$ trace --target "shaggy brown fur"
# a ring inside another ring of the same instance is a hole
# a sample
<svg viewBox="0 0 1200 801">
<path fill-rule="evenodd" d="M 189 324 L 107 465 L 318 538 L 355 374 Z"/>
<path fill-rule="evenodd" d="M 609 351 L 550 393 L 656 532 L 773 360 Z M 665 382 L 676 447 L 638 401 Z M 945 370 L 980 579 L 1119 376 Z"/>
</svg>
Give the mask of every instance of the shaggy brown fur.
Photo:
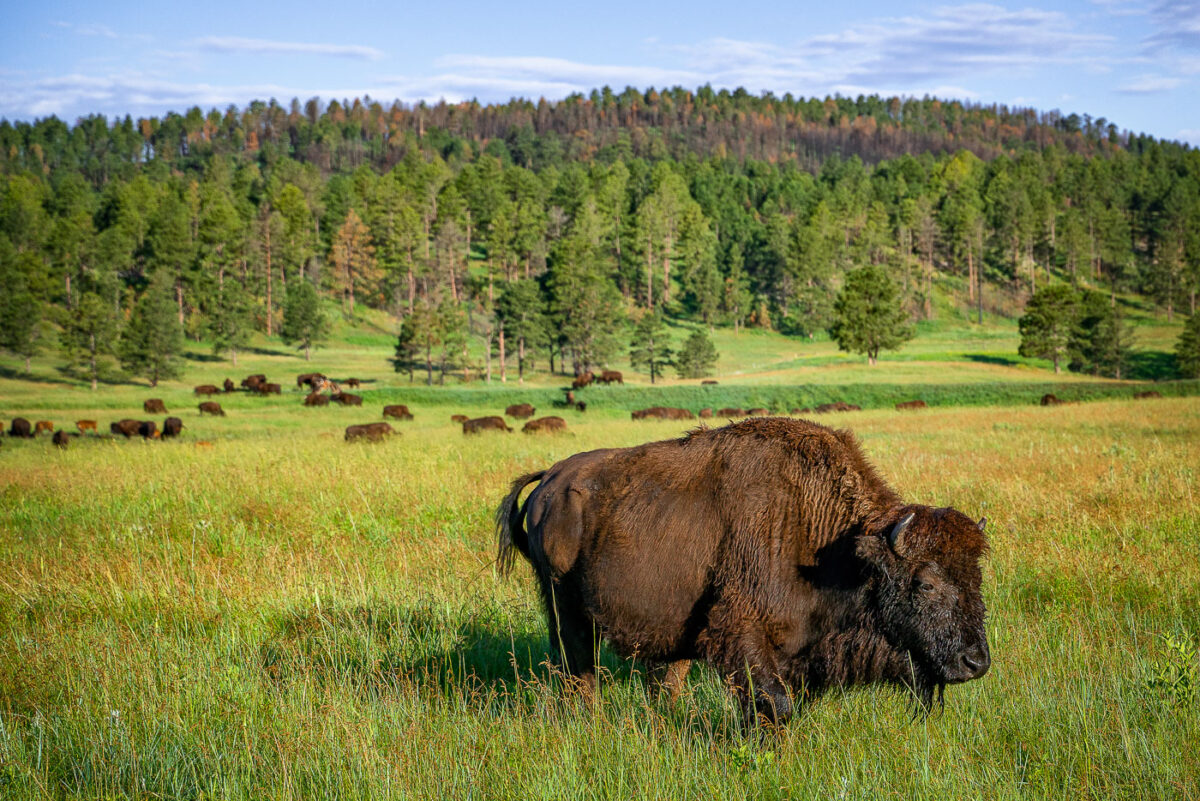
<svg viewBox="0 0 1200 801">
<path fill-rule="evenodd" d="M 52 439 L 53 444 L 62 449 L 66 449 L 69 442 L 69 436 L 65 429 L 63 429 L 55 432 Z"/>
<path fill-rule="evenodd" d="M 223 384 L 223 391 L 226 393 L 230 393 L 235 391 L 235 385 L 230 378 L 225 378 Z"/>
<path fill-rule="evenodd" d="M 132 419 L 124 419 L 110 424 L 110 430 L 113 435 L 120 435 L 129 438 L 135 435 L 139 434 L 140 421 Z"/>
<path fill-rule="evenodd" d="M 155 398 L 144 400 L 143 407 L 144 413 L 158 413 L 167 414 L 168 412 L 162 400 Z"/>
<path fill-rule="evenodd" d="M 19 438 L 30 438 L 33 436 L 31 422 L 24 418 L 18 417 L 11 421 L 8 433 L 10 437 Z"/>
<path fill-rule="evenodd" d="M 309 407 L 328 406 L 330 400 L 329 396 L 315 392 L 306 396 L 303 403 L 304 406 Z"/>
<path fill-rule="evenodd" d="M 194 394 L 198 396 L 212 396 L 220 393 L 220 391 L 215 385 L 199 385 L 194 388 Z"/>
<path fill-rule="evenodd" d="M 43 432 L 54 432 L 55 427 L 52 421 L 36 421 L 34 432 L 35 436 L 39 435 Z"/>
<path fill-rule="evenodd" d="M 81 434 L 86 431 L 90 430 L 94 433 L 97 432 L 97 420 L 80 420 L 76 422 L 76 427 Z"/>
<path fill-rule="evenodd" d="M 256 393 L 262 395 L 277 394 L 281 394 L 281 385 L 277 383 L 263 382 L 265 383 L 260 383 L 253 388 Z"/>
<path fill-rule="evenodd" d="M 466 415 L 460 414 L 456 414 L 451 416 L 452 422 L 457 423 L 463 423 L 471 419 Z"/>
<path fill-rule="evenodd" d="M 567 426 L 566 422 L 563 418 L 556 416 L 548 416 L 541 418 L 532 420 L 524 424 L 522 431 L 527 434 L 534 433 L 545 433 L 562 432 L 567 430 Z"/>
<path fill-rule="evenodd" d="M 704 408 L 699 411 L 698 416 L 701 419 L 709 419 L 713 417 L 713 410 L 710 408 Z"/>
<path fill-rule="evenodd" d="M 351 377 L 345 380 L 345 385 L 350 388 L 360 388 L 360 383 L 359 379 Z"/>
<path fill-rule="evenodd" d="M 374 423 L 348 426 L 345 430 L 344 440 L 348 442 L 362 438 L 372 441 L 379 441 L 388 436 L 398 433 L 386 422 L 376 422 Z"/>
<path fill-rule="evenodd" d="M 331 396 L 331 400 L 345 406 L 362 406 L 363 400 L 361 396 L 347 393 L 338 393 Z"/>
<path fill-rule="evenodd" d="M 740 408 L 726 407 L 717 411 L 716 416 L 724 418 L 740 418 L 746 416 L 746 411 Z"/>
<path fill-rule="evenodd" d="M 314 381 L 317 379 L 325 379 L 324 375 L 320 373 L 307 373 L 298 375 L 296 383 L 298 389 L 307 385 L 310 389 L 314 388 Z"/>
<path fill-rule="evenodd" d="M 383 407 L 383 416 L 401 420 L 413 420 L 414 417 L 406 405 L 399 404 L 397 405 L 387 405 Z"/>
<path fill-rule="evenodd" d="M 703 658 L 731 680 L 747 710 L 781 721 L 791 714 L 791 697 L 815 696 L 829 687 L 882 681 L 910 687 L 926 708 L 944 685 L 981 677 L 989 665 L 979 562 L 987 547 L 983 528 L 958 511 L 904 503 L 867 462 L 852 433 L 777 417 L 747 420 L 718 429 L 699 429 L 679 439 L 577 454 L 546 470 L 518 478 L 497 512 L 499 569 L 506 573 L 518 551 L 531 563 L 541 587 L 551 632 L 567 670 L 594 689 L 597 632 L 620 654 L 671 667 L 669 674 L 681 681 L 690 660 Z M 541 483 L 520 507 L 521 490 L 535 481 Z"/>
<path fill-rule="evenodd" d="M 695 416 L 689 411 L 684 409 L 671 407 L 651 407 L 649 408 L 635 411 L 631 413 L 631 420 L 652 419 L 683 420 L 695 419 Z"/>
<path fill-rule="evenodd" d="M 486 417 L 465 420 L 462 424 L 463 434 L 465 435 L 481 433 L 485 431 L 491 430 L 511 432 L 513 431 L 506 423 L 502 417 L 496 416 L 488 416 Z"/>
<path fill-rule="evenodd" d="M 140 421 L 138 427 L 137 433 L 147 439 L 160 437 L 157 428 L 157 424 L 152 421 Z"/>
<path fill-rule="evenodd" d="M 225 416 L 225 414 L 219 403 L 208 401 L 199 404 L 199 412 L 202 417 L 205 413 L 216 416 Z"/>
<path fill-rule="evenodd" d="M 525 403 L 508 405 L 505 411 L 506 416 L 522 419 L 533 417 L 536 410 L 531 404 Z"/>
<path fill-rule="evenodd" d="M 1063 401 L 1059 399 L 1052 393 L 1048 393 L 1043 395 L 1040 401 L 1040 406 L 1054 406 L 1063 404 Z"/>
<path fill-rule="evenodd" d="M 595 380 L 600 383 L 603 383 L 607 385 L 612 383 L 623 384 L 623 375 L 620 371 L 604 370 Z"/>
<path fill-rule="evenodd" d="M 254 374 L 247 377 L 240 382 L 242 387 L 249 391 L 255 391 L 260 384 L 265 384 L 267 380 L 264 374 Z"/>
<path fill-rule="evenodd" d="M 181 419 L 177 417 L 167 417 L 164 421 L 162 432 L 162 437 L 167 438 L 179 436 L 184 426 Z"/>
<path fill-rule="evenodd" d="M 572 389 L 576 390 L 584 388 L 592 384 L 595 378 L 592 372 L 585 372 L 575 377 L 572 382 Z"/>
<path fill-rule="evenodd" d="M 909 401 L 897 403 L 894 407 L 898 410 L 910 410 L 923 409 L 927 408 L 927 402 L 918 399 Z"/>
<path fill-rule="evenodd" d="M 840 401 L 831 403 L 821 404 L 815 407 L 814 411 L 817 413 L 840 412 L 861 410 L 860 406 Z"/>
</svg>

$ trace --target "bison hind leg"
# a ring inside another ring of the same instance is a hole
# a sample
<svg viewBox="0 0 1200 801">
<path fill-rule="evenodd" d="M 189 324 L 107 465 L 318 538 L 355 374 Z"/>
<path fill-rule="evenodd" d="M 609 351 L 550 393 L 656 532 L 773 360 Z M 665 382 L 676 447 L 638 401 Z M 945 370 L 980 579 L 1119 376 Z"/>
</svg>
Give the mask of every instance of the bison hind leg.
<svg viewBox="0 0 1200 801">
<path fill-rule="evenodd" d="M 544 591 L 551 648 L 559 659 L 563 670 L 590 703 L 596 700 L 598 690 L 596 672 L 600 642 L 599 632 L 594 623 L 578 604 L 556 592 L 556 588 L 547 580 Z"/>
</svg>

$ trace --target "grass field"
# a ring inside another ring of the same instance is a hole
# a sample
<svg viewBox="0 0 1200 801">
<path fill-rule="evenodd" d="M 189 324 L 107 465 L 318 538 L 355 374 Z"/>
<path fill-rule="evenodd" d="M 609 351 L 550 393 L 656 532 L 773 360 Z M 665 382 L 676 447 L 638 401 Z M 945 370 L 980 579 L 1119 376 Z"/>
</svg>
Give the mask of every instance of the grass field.
<svg viewBox="0 0 1200 801">
<path fill-rule="evenodd" d="M 749 331 L 720 376 L 722 397 L 795 387 L 871 388 L 945 392 L 946 405 L 914 414 L 878 408 L 822 420 L 856 430 L 872 460 L 906 498 L 988 516 L 993 549 L 984 570 L 993 668 L 983 680 L 948 690 L 945 712 L 913 720 L 906 696 L 884 687 L 832 693 L 802 712 L 782 731 L 745 735 L 719 676 L 696 667 L 676 704 L 648 696 L 640 666 L 606 654 L 601 704 L 594 710 L 560 691 L 530 571 L 501 582 L 493 571 L 492 513 L 511 478 L 581 450 L 677 436 L 688 424 L 629 421 L 626 400 L 652 391 L 640 385 L 598 390 L 587 414 L 565 413 L 571 433 L 548 437 L 501 434 L 465 439 L 448 418 L 452 413 L 489 414 L 523 392 L 548 401 L 563 381 L 539 376 L 528 387 L 411 389 L 385 362 L 389 338 L 346 331 L 310 368 L 366 378 L 364 409 L 302 409 L 293 376 L 310 366 L 267 342 L 238 365 L 194 359 L 185 379 L 154 389 L 123 381 L 94 392 L 40 360 L 27 381 L 13 361 L 0 361 L 0 416 L 55 420 L 141 418 L 141 399 L 161 396 L 188 428 L 176 443 L 81 436 L 60 452 L 45 438 L 0 444 L 0 798 L 282 798 L 1200 798 L 1200 496 L 1200 398 L 1130 401 L 1131 384 L 1104 383 L 1121 398 L 1041 409 L 1032 403 L 956 406 L 975 387 L 1091 387 L 1016 357 L 1013 332 L 983 331 L 991 346 L 961 346 L 938 332 L 874 371 L 836 355 L 830 343 L 803 344 Z M 228 418 L 198 418 L 189 386 L 262 371 L 286 386 L 282 398 L 221 396 Z M 345 424 L 375 420 L 384 400 L 410 403 L 417 418 L 385 443 L 347 445 L 340 438 Z M 674 382 L 663 392 L 702 392 Z"/>
</svg>

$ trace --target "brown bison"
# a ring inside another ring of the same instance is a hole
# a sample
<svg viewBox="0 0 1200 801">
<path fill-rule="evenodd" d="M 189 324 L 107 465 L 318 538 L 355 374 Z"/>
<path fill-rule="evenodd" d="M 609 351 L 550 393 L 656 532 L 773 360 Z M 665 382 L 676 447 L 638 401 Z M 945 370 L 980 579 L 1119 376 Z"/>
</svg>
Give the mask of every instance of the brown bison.
<svg viewBox="0 0 1200 801">
<path fill-rule="evenodd" d="M 771 411 L 765 408 L 757 407 L 755 408 L 751 408 L 746 411 L 746 416 L 771 416 Z"/>
<path fill-rule="evenodd" d="M 531 404 L 525 403 L 508 405 L 505 411 L 506 416 L 522 419 L 532 418 L 536 410 Z"/>
<path fill-rule="evenodd" d="M 704 408 L 699 411 L 698 416 L 701 419 L 711 419 L 713 416 L 713 410 L 710 408 Z"/>
<path fill-rule="evenodd" d="M 898 410 L 910 410 L 923 409 L 927 408 L 927 404 L 925 401 L 917 399 L 898 403 L 894 406 Z"/>
<path fill-rule="evenodd" d="M 208 414 L 216 416 L 225 416 L 225 414 L 219 403 L 210 401 L 199 403 L 199 409 L 200 415 Z"/>
<path fill-rule="evenodd" d="M 817 413 L 840 412 L 861 410 L 860 406 L 840 401 L 831 403 L 821 404 L 815 407 L 814 411 Z"/>
<path fill-rule="evenodd" d="M 168 414 L 167 410 L 162 400 L 155 398 L 144 400 L 143 407 L 144 413 L 159 413 Z"/>
<path fill-rule="evenodd" d="M 562 418 L 557 416 L 548 416 L 542 418 L 531 420 L 523 425 L 522 431 L 527 434 L 534 433 L 549 433 L 567 431 L 566 421 Z"/>
<path fill-rule="evenodd" d="M 796 415 L 808 414 L 812 411 L 807 407 L 802 408 L 795 408 L 790 410 L 789 414 Z"/>
<path fill-rule="evenodd" d="M 582 389 L 592 384 L 595 378 L 592 372 L 585 372 L 578 375 L 573 379 L 571 388 L 574 390 Z"/>
<path fill-rule="evenodd" d="M 595 380 L 600 383 L 603 383 L 607 385 L 614 383 L 621 384 L 623 385 L 623 375 L 620 371 L 604 370 Z"/>
<path fill-rule="evenodd" d="M 393 418 L 399 420 L 413 420 L 414 417 L 406 405 L 400 404 L 395 405 L 387 405 L 383 407 L 383 416 Z"/>
<path fill-rule="evenodd" d="M 339 393 L 331 396 L 331 400 L 345 406 L 362 406 L 362 397 L 357 395 L 346 393 Z"/>
<path fill-rule="evenodd" d="M 328 406 L 330 400 L 330 396 L 315 392 L 306 396 L 302 404 L 307 407 Z"/>
<path fill-rule="evenodd" d="M 97 420 L 78 420 L 76 423 L 76 427 L 81 434 L 84 432 L 89 430 L 96 434 L 97 430 Z"/>
<path fill-rule="evenodd" d="M 152 421 L 140 421 L 138 427 L 137 433 L 146 439 L 159 438 L 159 434 L 156 423 Z"/>
<path fill-rule="evenodd" d="M 10 437 L 21 438 L 33 438 L 32 426 L 29 420 L 18 416 L 11 421 L 8 433 Z"/>
<path fill-rule="evenodd" d="M 226 393 L 231 393 L 235 391 L 235 385 L 231 379 L 225 378 L 223 384 L 223 391 Z"/>
<path fill-rule="evenodd" d="M 162 438 L 168 438 L 175 437 L 180 435 L 183 427 L 183 423 L 181 419 L 177 417 L 167 417 L 164 421 L 162 431 Z"/>
<path fill-rule="evenodd" d="M 690 411 L 684 409 L 671 407 L 652 407 L 635 411 L 631 413 L 631 420 L 649 419 L 684 420 L 696 419 Z"/>
<path fill-rule="evenodd" d="M 311 390 L 314 386 L 314 380 L 319 379 L 324 380 L 325 376 L 320 373 L 307 373 L 298 375 L 296 382 L 297 389 L 307 385 Z"/>
<path fill-rule="evenodd" d="M 53 422 L 41 420 L 35 423 L 34 435 L 37 436 L 44 432 L 49 432 L 53 433 L 55 429 Z"/>
<path fill-rule="evenodd" d="M 502 417 L 498 416 L 489 416 L 485 417 L 465 420 L 462 424 L 463 435 L 476 434 L 491 430 L 510 432 L 513 430 L 507 425 Z"/>
<path fill-rule="evenodd" d="M 1160 392 L 1153 390 L 1137 392 L 1132 396 L 1136 399 L 1154 399 L 1163 397 Z"/>
<path fill-rule="evenodd" d="M 464 423 L 471 418 L 466 415 L 460 414 L 456 414 L 451 416 L 452 422 L 457 423 Z"/>
<path fill-rule="evenodd" d="M 132 419 L 124 419 L 110 424 L 110 430 L 113 435 L 120 435 L 129 438 L 139 434 L 140 421 Z"/>
<path fill-rule="evenodd" d="M 247 377 L 240 382 L 241 386 L 249 391 L 255 391 L 258 386 L 267 382 L 266 376 L 263 374 L 254 374 Z"/>
<path fill-rule="evenodd" d="M 277 383 L 264 382 L 255 385 L 248 390 L 263 396 L 271 394 L 281 394 L 281 385 Z"/>
<path fill-rule="evenodd" d="M 347 387 L 352 388 L 360 388 L 360 383 L 359 379 L 351 377 L 352 378 L 347 378 L 344 382 Z"/>
<path fill-rule="evenodd" d="M 710 379 L 706 379 L 701 381 L 701 385 L 717 385 L 719 382 L 716 380 Z"/>
<path fill-rule="evenodd" d="M 199 385 L 194 388 L 194 394 L 198 396 L 212 396 L 220 393 L 220 391 L 215 385 Z"/>
<path fill-rule="evenodd" d="M 726 407 L 717 411 L 717 416 L 725 418 L 738 418 L 746 416 L 746 411 L 740 408 Z"/>
<path fill-rule="evenodd" d="M 1040 406 L 1053 406 L 1060 405 L 1064 402 L 1051 393 L 1048 393 L 1043 395 L 1040 401 Z"/>
<path fill-rule="evenodd" d="M 374 423 L 348 426 L 345 430 L 344 440 L 348 442 L 358 439 L 363 438 L 373 441 L 377 441 L 381 440 L 386 436 L 396 434 L 393 428 L 386 422 L 376 422 Z"/>
<path fill-rule="evenodd" d="M 578 401 L 575 405 L 576 409 L 580 414 L 586 412 L 587 407 L 587 403 L 584 401 Z"/>
<path fill-rule="evenodd" d="M 695 658 L 711 663 L 734 686 L 746 712 L 782 722 L 792 714 L 792 698 L 814 697 L 832 687 L 881 682 L 907 686 L 927 709 L 947 685 L 982 677 L 990 666 L 979 563 L 987 548 L 984 526 L 956 510 L 905 503 L 874 471 L 851 433 L 784 418 L 765 418 L 694 431 L 679 439 L 577 454 L 546 470 L 519 477 L 497 511 L 499 569 L 507 573 L 517 551 L 531 563 L 542 591 L 553 648 L 587 693 L 594 692 L 598 633 L 607 639 L 618 654 L 646 658 L 674 694 Z M 540 481 L 523 506 L 518 501 L 524 486 Z"/>
<path fill-rule="evenodd" d="M 65 429 L 60 429 L 53 434 L 52 443 L 62 449 L 66 449 L 69 442 L 69 435 Z"/>
</svg>

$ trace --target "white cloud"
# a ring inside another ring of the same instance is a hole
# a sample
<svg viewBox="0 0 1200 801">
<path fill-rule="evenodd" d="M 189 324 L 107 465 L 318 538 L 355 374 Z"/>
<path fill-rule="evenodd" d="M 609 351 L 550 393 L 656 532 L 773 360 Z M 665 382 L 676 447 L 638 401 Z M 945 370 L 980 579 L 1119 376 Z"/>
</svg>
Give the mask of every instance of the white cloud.
<svg viewBox="0 0 1200 801">
<path fill-rule="evenodd" d="M 1180 140 L 1188 143 L 1196 147 L 1200 147 L 1200 128 L 1195 128 L 1191 129 L 1185 129 L 1179 130 L 1176 134 L 1176 138 Z"/>
<path fill-rule="evenodd" d="M 1151 12 L 1151 18 L 1157 28 L 1157 32 L 1146 40 L 1147 48 L 1174 47 L 1185 49 L 1200 49 L 1200 0 L 1164 0 L 1155 5 Z"/>
<path fill-rule="evenodd" d="M 1176 88 L 1183 83 L 1181 78 L 1156 75 L 1143 75 L 1125 82 L 1116 87 L 1116 91 L 1125 94 L 1149 94 L 1165 92 Z"/>
<path fill-rule="evenodd" d="M 224 37 L 210 36 L 196 39 L 194 44 L 208 51 L 240 53 L 259 55 L 278 54 L 322 55 L 370 60 L 381 60 L 386 55 L 376 48 L 359 45 L 342 45 L 322 43 L 289 42 L 239 37 Z"/>
</svg>

